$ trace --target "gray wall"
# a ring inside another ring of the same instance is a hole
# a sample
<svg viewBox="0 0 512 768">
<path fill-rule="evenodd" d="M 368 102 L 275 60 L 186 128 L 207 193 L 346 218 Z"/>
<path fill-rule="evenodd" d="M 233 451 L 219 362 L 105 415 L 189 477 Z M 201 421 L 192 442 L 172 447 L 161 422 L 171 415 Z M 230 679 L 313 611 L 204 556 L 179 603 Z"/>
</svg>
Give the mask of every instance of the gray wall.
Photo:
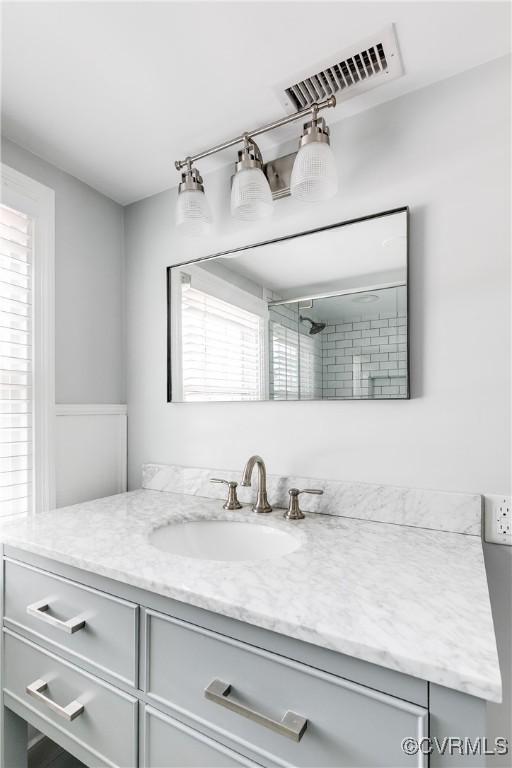
<svg viewBox="0 0 512 768">
<path fill-rule="evenodd" d="M 206 182 L 216 221 L 216 232 L 202 240 L 183 237 L 174 228 L 175 189 L 143 200 L 126 208 L 128 399 L 130 418 L 130 486 L 139 486 L 141 462 L 152 461 L 236 468 L 256 449 L 264 455 L 272 472 L 482 493 L 510 491 L 510 379 L 509 142 L 509 60 L 501 59 L 342 121 L 332 127 L 332 142 L 339 162 L 340 192 L 336 199 L 320 205 L 305 205 L 288 198 L 277 203 L 274 218 L 252 226 L 234 222 L 229 215 L 229 166 L 207 176 Z M 166 266 L 242 244 L 403 205 L 411 205 L 411 313 L 410 317 L 412 400 L 381 403 L 355 402 L 263 403 L 171 404 L 166 403 Z"/>
<path fill-rule="evenodd" d="M 124 280 L 123 229 L 123 208 L 90 187 L 6 139 L 2 139 L 2 162 L 55 190 L 56 242 L 56 403 L 119 403 L 125 401 Z"/>
<path fill-rule="evenodd" d="M 510 304 L 509 157 L 510 63 L 505 57 L 346 120 L 332 127 L 332 140 L 339 162 L 340 194 L 328 204 L 305 206 L 288 198 L 277 203 L 274 219 L 252 226 L 237 224 L 229 217 L 228 200 L 230 166 L 207 176 L 206 182 L 217 225 L 215 233 L 204 241 L 186 240 L 173 229 L 174 189 L 133 204 L 126 209 L 129 448 L 130 487 L 139 487 L 142 461 L 236 468 L 253 452 L 262 453 L 271 472 L 484 493 L 510 493 Z M 395 402 L 335 402 L 223 404 L 166 404 L 166 266 L 236 246 L 406 204 L 411 205 L 411 306 L 410 310 L 412 401 Z M 491 731 L 505 736 L 510 727 L 510 676 L 512 549 L 488 544 L 486 558 L 505 687 L 504 706 L 490 707 Z"/>
</svg>

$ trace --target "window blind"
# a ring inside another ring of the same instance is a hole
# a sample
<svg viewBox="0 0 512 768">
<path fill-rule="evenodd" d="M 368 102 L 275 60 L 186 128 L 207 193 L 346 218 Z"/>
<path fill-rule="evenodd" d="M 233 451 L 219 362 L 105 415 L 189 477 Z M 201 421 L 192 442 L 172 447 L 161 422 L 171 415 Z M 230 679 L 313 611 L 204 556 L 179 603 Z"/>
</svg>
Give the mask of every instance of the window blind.
<svg viewBox="0 0 512 768">
<path fill-rule="evenodd" d="M 300 334 L 299 339 L 300 350 L 299 354 L 300 390 L 300 399 L 321 399 L 322 395 L 321 382 L 322 365 L 321 348 L 318 349 L 316 338 Z"/>
<path fill-rule="evenodd" d="M 298 333 L 276 322 L 271 322 L 271 350 L 272 386 L 273 399 L 277 400 L 298 399 L 299 393 L 299 364 Z"/>
<path fill-rule="evenodd" d="M 205 292 L 184 284 L 181 290 L 182 356 L 183 401 L 258 400 L 262 398 L 262 361 L 263 357 L 262 342 L 263 320 L 260 316 L 217 298 Z"/>
<path fill-rule="evenodd" d="M 272 387 L 273 399 L 279 400 L 296 399 L 321 399 L 321 355 L 314 339 L 309 337 L 276 322 L 271 322 L 271 349 Z"/>
<path fill-rule="evenodd" d="M 28 216 L 4 205 L 0 205 L 0 516 L 28 512 L 32 507 L 32 317 L 31 309 L 32 299 L 31 274 L 32 250 L 32 221 Z"/>
</svg>

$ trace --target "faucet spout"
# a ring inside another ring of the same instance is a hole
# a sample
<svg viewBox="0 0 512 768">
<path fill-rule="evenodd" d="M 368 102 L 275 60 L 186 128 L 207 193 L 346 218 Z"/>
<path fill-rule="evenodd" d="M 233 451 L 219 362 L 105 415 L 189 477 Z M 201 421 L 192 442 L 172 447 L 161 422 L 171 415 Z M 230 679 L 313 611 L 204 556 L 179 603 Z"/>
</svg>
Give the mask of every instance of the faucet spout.
<svg viewBox="0 0 512 768">
<path fill-rule="evenodd" d="M 248 460 L 243 471 L 241 486 L 251 486 L 252 482 L 252 473 L 256 464 L 258 468 L 258 485 L 256 501 L 253 507 L 253 511 L 260 513 L 267 513 L 272 511 L 272 508 L 268 501 L 266 485 L 266 468 L 263 459 L 257 455 L 253 455 Z"/>
</svg>

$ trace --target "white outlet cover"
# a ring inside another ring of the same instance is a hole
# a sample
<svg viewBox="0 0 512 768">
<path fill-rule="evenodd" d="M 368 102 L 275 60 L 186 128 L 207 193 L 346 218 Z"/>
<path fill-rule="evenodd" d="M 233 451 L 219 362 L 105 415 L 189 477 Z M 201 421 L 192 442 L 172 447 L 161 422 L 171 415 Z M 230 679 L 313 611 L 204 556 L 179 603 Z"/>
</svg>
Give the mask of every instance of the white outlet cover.
<svg viewBox="0 0 512 768">
<path fill-rule="evenodd" d="M 484 537 L 487 542 L 512 546 L 512 496 L 494 494 L 492 495 L 486 495 L 484 499 Z"/>
</svg>

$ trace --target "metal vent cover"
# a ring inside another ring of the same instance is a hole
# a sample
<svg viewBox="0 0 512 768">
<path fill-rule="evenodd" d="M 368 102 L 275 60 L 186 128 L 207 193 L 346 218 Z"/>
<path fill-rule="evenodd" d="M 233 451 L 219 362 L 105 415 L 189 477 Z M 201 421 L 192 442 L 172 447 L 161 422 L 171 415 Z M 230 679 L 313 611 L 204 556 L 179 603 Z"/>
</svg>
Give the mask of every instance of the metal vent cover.
<svg viewBox="0 0 512 768">
<path fill-rule="evenodd" d="M 369 90 L 381 84 L 402 76 L 404 72 L 399 52 L 394 26 L 390 25 L 378 33 L 343 50 L 290 78 L 276 86 L 275 91 L 286 112 L 292 113 L 310 106 L 314 103 L 334 95 L 339 102 Z"/>
</svg>

